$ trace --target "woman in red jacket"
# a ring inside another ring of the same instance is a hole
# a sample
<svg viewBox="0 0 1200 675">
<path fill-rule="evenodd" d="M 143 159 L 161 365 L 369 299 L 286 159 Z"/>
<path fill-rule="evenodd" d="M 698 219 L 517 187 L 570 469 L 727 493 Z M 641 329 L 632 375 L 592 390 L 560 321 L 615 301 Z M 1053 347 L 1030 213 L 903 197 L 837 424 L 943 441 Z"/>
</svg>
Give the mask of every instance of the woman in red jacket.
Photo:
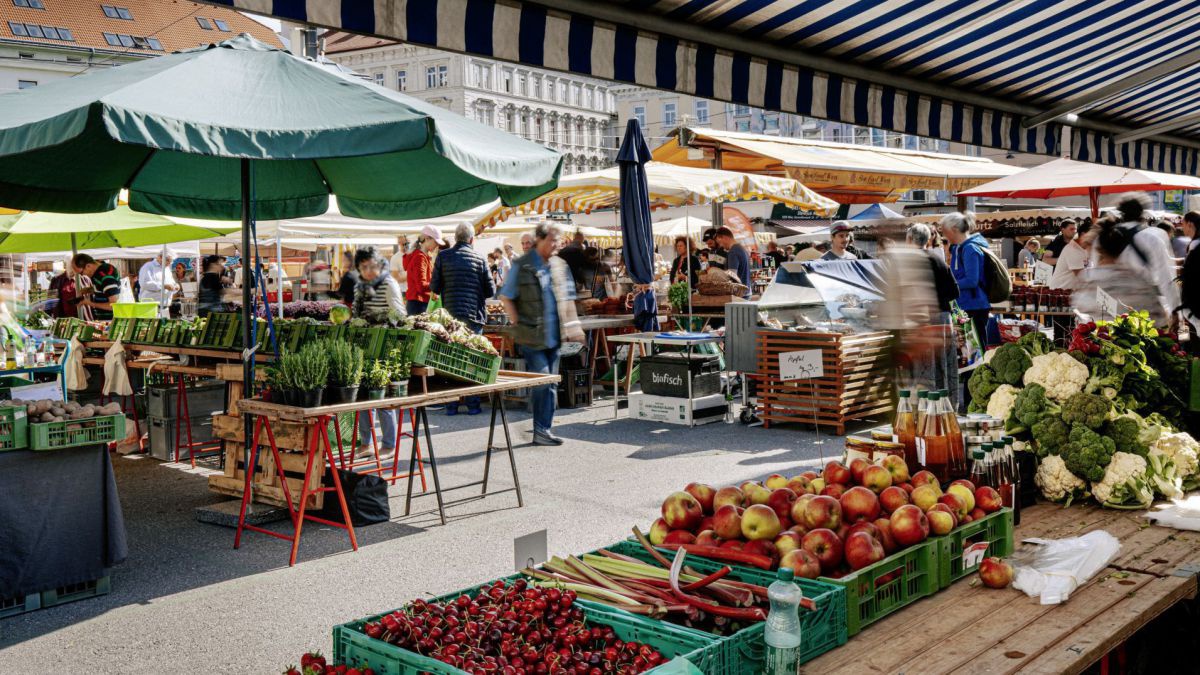
<svg viewBox="0 0 1200 675">
<path fill-rule="evenodd" d="M 437 250 L 442 243 L 440 233 L 431 226 L 426 226 L 418 238 L 413 250 L 403 257 L 403 262 L 408 282 L 405 294 L 407 314 L 411 316 L 425 312 L 431 299 L 430 285 L 433 271 L 433 252 Z"/>
</svg>

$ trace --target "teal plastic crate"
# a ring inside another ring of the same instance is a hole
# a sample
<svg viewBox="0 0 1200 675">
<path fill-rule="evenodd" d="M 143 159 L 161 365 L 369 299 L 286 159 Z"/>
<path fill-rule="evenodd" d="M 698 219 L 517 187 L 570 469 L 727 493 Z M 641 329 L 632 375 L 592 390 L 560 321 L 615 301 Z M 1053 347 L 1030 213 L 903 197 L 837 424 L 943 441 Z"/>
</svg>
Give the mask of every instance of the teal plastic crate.
<svg viewBox="0 0 1200 675">
<path fill-rule="evenodd" d="M 802 633 L 801 662 L 806 662 L 845 643 L 848 639 L 846 613 L 846 590 L 825 580 L 795 579 L 805 597 L 812 599 L 818 608 L 814 611 L 801 610 Z M 705 659 L 705 673 L 725 673 L 739 675 L 755 675 L 761 671 L 764 657 L 762 624 L 758 623 L 723 638 L 709 648 Z M 776 579 L 775 572 L 730 564 L 731 571 L 727 578 L 766 587 Z M 625 540 L 604 548 L 612 552 L 650 562 L 653 558 L 636 542 Z M 688 555 L 685 565 L 705 574 L 712 573 L 724 567 L 725 563 L 695 555 Z M 671 623 L 678 629 L 705 635 L 709 633 Z M 663 550 L 663 555 L 669 560 L 673 559 L 675 552 Z M 611 611 L 623 611 L 603 605 Z M 581 599 L 580 603 L 595 604 Z"/>
<path fill-rule="evenodd" d="M 29 423 L 29 447 L 36 451 L 45 451 L 87 445 L 94 445 L 117 441 L 124 439 L 126 418 L 123 414 L 96 416 L 91 418 L 58 422 Z"/>
<path fill-rule="evenodd" d="M 24 449 L 28 447 L 28 422 L 26 408 L 19 406 L 0 407 L 0 452 Z"/>
<path fill-rule="evenodd" d="M 106 575 L 98 579 L 80 583 L 65 585 L 52 590 L 42 591 L 40 599 L 41 607 L 47 608 L 89 598 L 95 597 L 109 593 L 111 589 L 111 579 Z"/>
<path fill-rule="evenodd" d="M 946 588 L 955 581 L 970 575 L 978 569 L 978 563 L 964 567 L 963 555 L 966 548 L 973 544 L 986 542 L 988 546 L 985 555 L 1003 557 L 1011 555 L 1014 549 L 1014 529 L 1012 508 L 1004 508 L 979 520 L 958 527 L 945 536 L 932 538 L 938 545 L 938 566 L 939 588 Z"/>
<path fill-rule="evenodd" d="M 865 627 L 882 618 L 940 590 L 938 572 L 939 542 L 932 538 L 923 542 L 892 554 L 880 561 L 837 579 L 821 577 L 822 581 L 841 586 L 846 589 L 848 637 L 852 637 Z"/>
<path fill-rule="evenodd" d="M 502 360 L 499 356 L 479 351 L 456 344 L 434 339 L 429 344 L 424 365 L 434 368 L 439 375 L 478 384 L 492 384 L 496 381 Z"/>
<path fill-rule="evenodd" d="M 385 614 L 379 614 L 364 619 L 336 626 L 333 631 L 333 661 L 361 668 L 370 667 L 379 675 L 416 675 L 427 673 L 442 675 L 456 675 L 465 672 L 434 659 L 367 636 L 362 630 L 365 623 L 377 620 Z M 684 632 L 671 625 L 650 621 L 632 614 L 612 612 L 592 604 L 580 604 L 586 622 L 612 627 L 621 640 L 649 644 L 668 658 L 683 656 L 689 660 L 705 658 L 705 649 L 713 644 L 713 639 L 693 632 Z M 476 593 L 481 586 L 471 588 L 437 597 L 432 601 L 442 601 Z M 644 672 L 660 672 L 661 667 Z M 701 667 L 704 673 L 714 672 Z"/>
<path fill-rule="evenodd" d="M 0 598 L 0 619 L 3 619 L 39 609 L 41 608 L 41 594 L 36 593 L 10 598 Z"/>
</svg>

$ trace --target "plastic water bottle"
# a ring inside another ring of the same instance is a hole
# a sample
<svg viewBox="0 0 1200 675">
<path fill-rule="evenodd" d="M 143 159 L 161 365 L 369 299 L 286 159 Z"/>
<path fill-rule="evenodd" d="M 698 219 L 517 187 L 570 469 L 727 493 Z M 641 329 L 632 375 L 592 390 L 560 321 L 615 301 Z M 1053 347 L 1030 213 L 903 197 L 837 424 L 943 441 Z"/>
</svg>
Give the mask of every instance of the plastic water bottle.
<svg viewBox="0 0 1200 675">
<path fill-rule="evenodd" d="M 798 672 L 801 649 L 801 626 L 799 616 L 799 607 L 803 596 L 800 588 L 794 581 L 793 569 L 780 567 L 777 574 L 777 580 L 771 583 L 768 589 L 770 609 L 765 625 L 764 636 L 766 647 L 765 661 L 763 671 L 764 675 L 794 675 Z"/>
</svg>

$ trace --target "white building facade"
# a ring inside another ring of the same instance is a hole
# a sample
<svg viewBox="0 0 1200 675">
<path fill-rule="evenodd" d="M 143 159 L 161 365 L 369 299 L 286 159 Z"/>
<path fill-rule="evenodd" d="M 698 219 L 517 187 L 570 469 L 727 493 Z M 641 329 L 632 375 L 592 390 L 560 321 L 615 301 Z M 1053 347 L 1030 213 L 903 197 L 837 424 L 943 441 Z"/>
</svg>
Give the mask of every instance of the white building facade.
<svg viewBox="0 0 1200 675">
<path fill-rule="evenodd" d="M 445 52 L 407 44 L 391 44 L 357 48 L 350 42 L 344 51 L 331 45 L 324 54 L 327 59 L 374 79 L 377 83 L 435 104 L 484 124 L 499 128 L 554 149 L 564 156 L 564 174 L 603 169 L 613 164 L 617 142 L 617 103 L 613 87 L 604 81 Z"/>
</svg>

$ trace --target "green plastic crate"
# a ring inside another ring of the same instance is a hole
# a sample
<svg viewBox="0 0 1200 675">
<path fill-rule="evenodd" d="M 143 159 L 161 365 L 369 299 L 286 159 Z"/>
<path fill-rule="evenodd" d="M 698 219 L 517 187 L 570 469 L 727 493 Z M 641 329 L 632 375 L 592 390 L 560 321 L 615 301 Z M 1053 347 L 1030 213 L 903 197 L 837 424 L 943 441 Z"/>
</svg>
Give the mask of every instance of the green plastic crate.
<svg viewBox="0 0 1200 675">
<path fill-rule="evenodd" d="M 454 675 L 465 672 L 434 659 L 367 636 L 362 630 L 364 624 L 384 616 L 381 614 L 337 626 L 333 630 L 333 661 L 361 668 L 370 667 L 379 675 L 417 675 L 423 673 Z M 693 632 L 684 632 L 671 625 L 649 621 L 631 614 L 612 612 L 590 604 L 580 604 L 587 622 L 612 627 L 620 639 L 649 644 L 669 659 L 677 657 L 704 659 L 704 650 L 712 644 L 713 639 Z M 476 593 L 481 586 L 437 597 L 432 600 L 451 600 L 461 595 Z M 661 667 L 644 672 L 655 673 Z M 704 673 L 714 672 L 701 667 Z"/>
<path fill-rule="evenodd" d="M 197 346 L 225 348 L 232 347 L 235 340 L 240 336 L 241 324 L 241 317 L 239 313 L 211 313 L 207 318 L 204 331 Z"/>
<path fill-rule="evenodd" d="M 174 346 L 183 344 L 183 336 L 188 326 L 187 322 L 181 319 L 161 319 L 153 338 L 153 344 L 157 345 Z"/>
<path fill-rule="evenodd" d="M 51 330 L 51 335 L 56 338 L 67 340 L 73 337 L 77 337 L 81 341 L 86 341 L 91 340 L 95 332 L 95 328 L 90 324 L 77 318 L 66 317 L 57 319 Z"/>
<path fill-rule="evenodd" d="M 47 608 L 79 600 L 95 597 L 109 593 L 111 589 L 111 583 L 110 576 L 106 575 L 95 580 L 62 586 L 55 589 L 41 592 L 40 607 Z"/>
<path fill-rule="evenodd" d="M 153 344 L 155 340 L 161 320 L 157 318 L 139 318 L 133 320 L 133 325 L 125 341 L 134 344 Z"/>
<path fill-rule="evenodd" d="M 18 406 L 0 407 L 0 452 L 24 449 L 28 447 L 28 421 L 25 408 Z"/>
<path fill-rule="evenodd" d="M 425 365 L 429 346 L 434 340 L 433 335 L 427 331 L 393 328 L 384 330 L 379 353 L 381 358 L 387 357 L 393 349 L 401 348 L 405 350 L 412 365 Z"/>
<path fill-rule="evenodd" d="M 68 336 L 68 332 L 71 328 L 71 323 L 73 319 L 65 317 L 61 318 L 57 318 L 52 326 L 51 333 L 54 338 L 64 339 Z"/>
<path fill-rule="evenodd" d="M 94 445 L 117 441 L 124 438 L 126 417 L 122 414 L 98 416 L 79 420 L 67 420 L 62 422 L 32 423 L 28 424 L 30 448 L 36 451 L 42 451 L 87 445 Z"/>
<path fill-rule="evenodd" d="M 0 598 L 0 619 L 2 619 L 36 610 L 41 608 L 41 593 L 32 593 L 27 595 L 10 598 Z"/>
<path fill-rule="evenodd" d="M 821 580 L 800 579 L 795 580 L 806 597 L 812 599 L 818 608 L 814 611 L 801 610 L 802 633 L 801 662 L 806 662 L 845 643 L 848 639 L 846 613 L 846 592 L 844 587 Z M 765 654 L 763 647 L 763 625 L 759 623 L 720 639 L 709 648 L 704 663 L 706 673 L 723 673 L 741 675 L 755 675 L 761 671 Z M 731 571 L 727 578 L 766 587 L 776 580 L 775 572 L 737 565 L 730 565 Z M 605 548 L 611 552 L 650 562 L 653 558 L 636 542 L 624 540 Z M 724 567 L 725 563 L 695 555 L 688 555 L 685 565 L 705 574 L 714 572 Z M 681 630 L 712 636 L 696 629 L 670 624 Z M 668 560 L 674 559 L 675 551 L 662 550 Z M 611 611 L 624 612 L 601 604 Z M 580 603 L 595 604 L 582 599 Z"/>
<path fill-rule="evenodd" d="M 492 384 L 496 381 L 502 360 L 499 356 L 482 352 L 459 345 L 439 340 L 432 340 L 429 345 L 424 365 L 431 367 L 440 375 L 479 384 Z"/>
<path fill-rule="evenodd" d="M 110 321 L 106 334 L 106 338 L 111 341 L 126 340 L 133 324 L 134 319 L 124 318 L 115 318 Z"/>
<path fill-rule="evenodd" d="M 362 350 L 364 359 L 375 359 L 379 358 L 384 335 L 382 328 L 367 326 L 349 326 L 345 332 L 345 339 Z"/>
<path fill-rule="evenodd" d="M 978 563 L 964 568 L 963 553 L 965 548 L 974 543 L 987 542 L 988 546 L 986 556 L 1004 557 L 1012 554 L 1014 547 L 1014 534 L 1013 513 L 1010 508 L 1004 508 L 979 520 L 957 527 L 947 535 L 933 538 L 938 545 L 938 566 L 939 588 L 946 588 L 954 582 L 971 574 L 978 568 Z"/>
<path fill-rule="evenodd" d="M 820 580 L 844 587 L 846 591 L 847 609 L 847 635 L 852 637 L 870 624 L 920 599 L 939 591 L 938 566 L 939 541 L 928 539 L 921 543 L 897 552 L 872 565 L 868 566 L 837 579 L 821 577 Z M 886 581 L 882 579 L 894 574 L 891 578 Z"/>
<path fill-rule="evenodd" d="M 305 341 L 313 340 L 332 339 L 336 340 L 344 338 L 345 332 L 348 327 L 344 324 L 336 324 L 323 323 L 321 324 L 310 324 L 305 335 Z"/>
</svg>

